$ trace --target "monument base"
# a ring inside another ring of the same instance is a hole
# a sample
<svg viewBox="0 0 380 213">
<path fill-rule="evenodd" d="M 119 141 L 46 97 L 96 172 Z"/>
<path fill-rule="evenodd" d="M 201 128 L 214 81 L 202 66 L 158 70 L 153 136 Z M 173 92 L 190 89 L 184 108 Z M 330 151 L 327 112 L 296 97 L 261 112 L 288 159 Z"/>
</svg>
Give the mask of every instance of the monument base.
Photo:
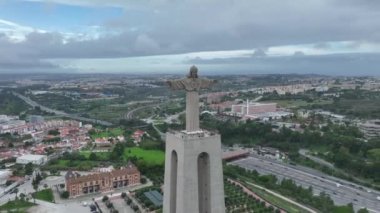
<svg viewBox="0 0 380 213">
<path fill-rule="evenodd" d="M 220 135 L 211 133 L 206 131 L 198 131 L 196 132 L 181 132 L 167 133 L 166 138 L 166 149 L 164 197 L 163 213 L 225 213 L 222 162 L 221 144 Z"/>
</svg>

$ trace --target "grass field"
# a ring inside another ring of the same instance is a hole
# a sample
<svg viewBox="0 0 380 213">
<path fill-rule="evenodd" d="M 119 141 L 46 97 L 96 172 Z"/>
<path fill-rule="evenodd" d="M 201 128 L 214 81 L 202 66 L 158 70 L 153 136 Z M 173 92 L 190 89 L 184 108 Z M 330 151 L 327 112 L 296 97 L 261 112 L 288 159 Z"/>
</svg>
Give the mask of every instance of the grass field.
<svg viewBox="0 0 380 213">
<path fill-rule="evenodd" d="M 143 159 L 147 164 L 152 165 L 163 165 L 165 157 L 165 155 L 163 151 L 159 150 L 145 150 L 141 148 L 137 147 L 132 147 L 134 148 L 126 148 L 124 151 L 124 157 L 126 158 L 135 156 L 135 157 Z"/>
<path fill-rule="evenodd" d="M 94 152 L 96 154 L 97 158 L 97 159 L 102 160 L 109 160 L 109 152 Z M 81 151 L 80 154 L 88 159 L 89 159 L 90 154 L 93 153 L 93 152 L 89 151 Z"/>
<path fill-rule="evenodd" d="M 119 136 L 124 134 L 124 130 L 120 128 L 112 128 L 114 129 L 110 129 L 102 131 L 92 134 L 91 133 L 91 137 L 92 139 L 99 138 L 103 138 L 114 137 Z"/>
<path fill-rule="evenodd" d="M 9 201 L 5 204 L 1 206 L 0 207 L 0 212 L 13 212 L 22 213 L 27 212 L 27 209 L 35 205 L 35 204 L 32 203 L 24 200 L 19 200 Z"/>
<path fill-rule="evenodd" d="M 54 198 L 53 194 L 52 189 L 45 189 L 40 191 L 39 191 L 35 193 L 35 198 L 41 200 L 47 201 L 50 202 L 54 202 Z"/>
</svg>

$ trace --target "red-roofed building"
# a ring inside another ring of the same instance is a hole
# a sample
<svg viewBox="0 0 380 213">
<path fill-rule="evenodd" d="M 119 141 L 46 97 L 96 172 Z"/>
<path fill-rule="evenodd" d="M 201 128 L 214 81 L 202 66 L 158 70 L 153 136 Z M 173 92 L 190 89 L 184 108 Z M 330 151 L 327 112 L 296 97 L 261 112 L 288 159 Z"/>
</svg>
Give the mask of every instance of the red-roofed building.
<svg viewBox="0 0 380 213">
<path fill-rule="evenodd" d="M 146 132 L 141 130 L 136 130 L 132 135 L 131 137 L 135 140 L 134 141 L 136 144 L 141 142 L 143 135 L 147 133 Z"/>
<path fill-rule="evenodd" d="M 122 188 L 127 186 L 131 186 L 140 184 L 140 173 L 136 166 L 129 161 L 126 167 L 108 172 L 104 172 L 81 176 L 77 173 L 70 171 L 65 175 L 66 183 L 66 189 L 69 193 L 71 197 L 75 197 L 88 194 L 107 191 L 111 191 L 115 189 Z"/>
</svg>

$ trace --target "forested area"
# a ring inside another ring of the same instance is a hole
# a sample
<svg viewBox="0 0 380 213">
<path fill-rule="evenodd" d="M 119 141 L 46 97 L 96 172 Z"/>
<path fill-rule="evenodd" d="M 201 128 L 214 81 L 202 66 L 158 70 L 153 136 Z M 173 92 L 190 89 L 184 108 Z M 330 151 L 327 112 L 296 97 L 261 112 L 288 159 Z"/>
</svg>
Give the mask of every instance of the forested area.
<svg viewBox="0 0 380 213">
<path fill-rule="evenodd" d="M 22 112 L 27 110 L 28 108 L 28 106 L 22 100 L 15 96 L 11 93 L 5 92 L 0 92 L 0 114 L 13 115 L 18 115 Z"/>
<path fill-rule="evenodd" d="M 297 156 L 299 148 L 306 148 L 328 150 L 320 155 L 321 157 L 331 162 L 337 167 L 342 169 L 356 176 L 372 179 L 376 184 L 380 183 L 380 158 L 379 154 L 380 144 L 380 139 L 375 139 L 365 142 L 361 139 L 362 135 L 360 131 L 354 126 L 339 125 L 330 123 L 320 130 L 311 129 L 306 127 L 303 132 L 293 131 L 285 127 L 282 127 L 274 131 L 272 125 L 268 123 L 260 123 L 253 121 L 241 122 L 237 123 L 231 120 L 225 121 L 215 120 L 212 116 L 202 115 L 202 126 L 206 128 L 217 129 L 222 136 L 222 143 L 226 145 L 240 144 L 250 147 L 257 145 L 274 147 L 288 153 L 290 157 Z"/>
</svg>

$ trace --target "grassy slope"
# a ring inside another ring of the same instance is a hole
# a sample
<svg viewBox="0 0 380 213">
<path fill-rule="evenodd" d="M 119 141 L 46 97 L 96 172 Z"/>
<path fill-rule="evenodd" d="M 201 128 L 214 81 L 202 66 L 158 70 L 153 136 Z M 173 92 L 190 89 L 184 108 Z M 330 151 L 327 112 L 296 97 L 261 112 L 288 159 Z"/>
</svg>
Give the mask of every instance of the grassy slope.
<svg viewBox="0 0 380 213">
<path fill-rule="evenodd" d="M 165 156 L 163 151 L 157 150 L 145 150 L 138 147 L 134 147 L 132 148 L 126 148 L 124 152 L 124 156 L 125 158 L 132 157 L 134 156 L 138 158 L 142 158 L 147 164 L 154 165 L 163 165 Z"/>
<path fill-rule="evenodd" d="M 30 207 L 34 206 L 36 204 L 31 203 L 27 201 L 21 200 L 16 200 L 14 201 L 9 201 L 5 204 L 1 206 L 0 207 L 0 211 L 3 212 L 9 211 L 14 212 L 26 212 L 26 210 Z"/>
<path fill-rule="evenodd" d="M 53 194 L 52 189 L 46 189 L 39 191 L 35 193 L 35 198 L 40 200 L 49 201 L 47 202 L 52 202 L 54 201 L 54 197 Z"/>
</svg>

